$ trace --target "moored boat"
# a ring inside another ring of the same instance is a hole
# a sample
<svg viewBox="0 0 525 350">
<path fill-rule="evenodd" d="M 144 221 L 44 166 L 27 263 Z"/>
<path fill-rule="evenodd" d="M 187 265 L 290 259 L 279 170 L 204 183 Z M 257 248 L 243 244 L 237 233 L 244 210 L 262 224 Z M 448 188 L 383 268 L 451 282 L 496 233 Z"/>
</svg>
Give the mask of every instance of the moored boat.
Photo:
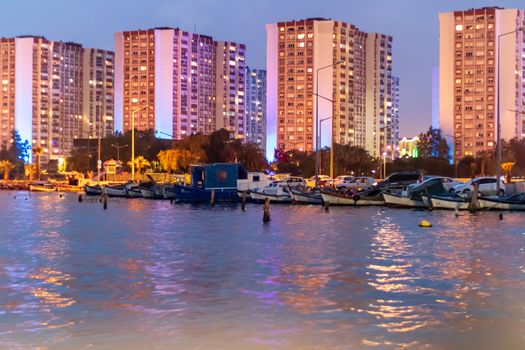
<svg viewBox="0 0 525 350">
<path fill-rule="evenodd" d="M 448 195 L 443 185 L 441 177 L 433 177 L 435 178 L 430 178 L 420 183 L 409 185 L 406 190 L 402 191 L 391 192 L 385 191 L 383 195 L 386 205 L 390 207 L 403 208 L 428 208 L 428 202 L 423 200 L 422 196 L 423 194 L 430 195 Z"/>
<path fill-rule="evenodd" d="M 84 192 L 89 196 L 98 196 L 102 195 L 103 191 L 102 187 L 99 185 L 84 185 Z"/>
<path fill-rule="evenodd" d="M 356 206 L 384 205 L 385 203 L 382 192 L 378 190 L 373 190 L 369 192 L 365 192 L 354 194 L 347 194 L 342 192 L 330 191 L 321 191 L 322 196 L 324 203 L 329 203 L 329 205 Z"/>
<path fill-rule="evenodd" d="M 83 188 L 82 186 L 63 184 L 57 184 L 56 186 L 56 190 L 62 192 L 80 192 L 84 189 Z"/>
<path fill-rule="evenodd" d="M 472 205 L 471 201 L 457 196 L 447 195 L 449 196 L 443 195 L 422 195 L 425 201 L 430 201 L 429 207 L 436 209 L 466 210 L 471 209 Z M 478 208 L 479 206 L 479 198 L 478 200 Z"/>
<path fill-rule="evenodd" d="M 130 184 L 134 184 L 135 183 L 130 181 L 130 182 L 122 184 L 115 185 L 109 186 L 109 185 L 104 187 L 103 191 L 110 197 L 128 197 L 127 188 Z"/>
<path fill-rule="evenodd" d="M 274 203 L 292 203 L 293 199 L 290 189 L 289 185 L 284 181 L 274 181 L 264 188 L 260 189 L 254 189 L 248 192 L 251 201 L 260 203 L 261 202 L 265 202 L 267 199 Z"/>
<path fill-rule="evenodd" d="M 29 191 L 40 192 L 53 192 L 57 191 L 56 185 L 48 183 L 50 184 L 30 184 L 29 189 L 31 190 Z"/>
<path fill-rule="evenodd" d="M 502 210 L 521 210 L 519 211 L 525 210 L 525 193 L 519 193 L 512 196 L 503 198 L 499 197 L 483 197 L 478 199 L 480 206 L 485 209 Z"/>
<path fill-rule="evenodd" d="M 422 199 L 413 199 L 407 196 L 403 196 L 399 194 L 387 193 L 383 193 L 384 200 L 386 205 L 390 207 L 399 208 L 426 208 L 428 207 Z"/>
<path fill-rule="evenodd" d="M 323 203 L 323 199 L 320 191 L 318 190 L 308 190 L 292 189 L 292 198 L 294 203 L 303 204 L 321 204 Z"/>
</svg>

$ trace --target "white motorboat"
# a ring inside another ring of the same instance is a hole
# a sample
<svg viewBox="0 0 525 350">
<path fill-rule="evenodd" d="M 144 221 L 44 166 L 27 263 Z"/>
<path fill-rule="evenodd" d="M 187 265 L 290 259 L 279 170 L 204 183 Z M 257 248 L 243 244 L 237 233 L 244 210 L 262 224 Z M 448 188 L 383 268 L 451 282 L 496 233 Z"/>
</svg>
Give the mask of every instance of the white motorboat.
<svg viewBox="0 0 525 350">
<path fill-rule="evenodd" d="M 291 203 L 293 199 L 291 194 L 289 185 L 286 182 L 280 181 L 270 183 L 266 188 L 260 189 L 254 189 L 247 192 L 249 195 L 252 201 L 260 202 L 264 202 L 268 198 L 270 202 L 285 203 Z M 243 194 L 238 192 L 240 197 Z"/>
<path fill-rule="evenodd" d="M 428 202 L 430 199 L 430 207 L 435 209 L 468 210 L 472 207 L 471 201 L 465 199 L 460 197 L 450 196 L 433 195 L 431 196 L 424 195 L 421 197 Z M 478 198 L 478 208 L 480 207 Z"/>
<path fill-rule="evenodd" d="M 127 188 L 128 188 L 135 184 L 134 182 L 130 182 L 126 183 L 112 186 L 105 186 L 103 190 L 109 197 L 128 197 L 128 195 Z"/>
</svg>

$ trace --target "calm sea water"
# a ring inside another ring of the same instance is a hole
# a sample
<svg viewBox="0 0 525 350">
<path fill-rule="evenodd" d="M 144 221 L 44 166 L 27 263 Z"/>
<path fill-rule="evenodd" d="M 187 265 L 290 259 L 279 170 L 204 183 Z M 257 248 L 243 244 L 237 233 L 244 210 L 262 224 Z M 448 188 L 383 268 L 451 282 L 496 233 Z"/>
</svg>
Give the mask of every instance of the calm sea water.
<svg viewBox="0 0 525 350">
<path fill-rule="evenodd" d="M 24 192 L 0 192 L 0 349 L 434 349 L 523 349 L 525 342 L 525 213 L 506 213 L 502 222 L 493 211 L 474 214 L 463 213 L 457 218 L 449 211 L 422 211 L 379 208 L 332 208 L 326 213 L 321 207 L 272 205 L 270 224 L 262 224 L 262 206 L 249 205 L 244 213 L 240 207 L 173 205 L 166 201 L 112 199 L 106 212 L 98 201 L 87 198 L 79 204 L 75 195 L 31 194 Z M 417 226 L 421 219 L 428 219 L 434 227 L 425 229 Z"/>
</svg>

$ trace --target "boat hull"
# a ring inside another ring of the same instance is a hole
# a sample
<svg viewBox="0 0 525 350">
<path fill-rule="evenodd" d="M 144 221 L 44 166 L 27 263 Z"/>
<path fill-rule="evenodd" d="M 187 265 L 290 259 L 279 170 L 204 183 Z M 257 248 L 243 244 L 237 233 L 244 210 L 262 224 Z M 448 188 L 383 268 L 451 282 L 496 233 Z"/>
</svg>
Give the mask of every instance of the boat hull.
<svg viewBox="0 0 525 350">
<path fill-rule="evenodd" d="M 201 189 L 193 187 L 180 185 L 174 185 L 175 198 L 176 202 L 208 203 L 212 202 L 211 201 L 211 189 Z M 237 189 L 214 189 L 214 202 L 237 202 L 239 198 L 237 194 Z"/>
<path fill-rule="evenodd" d="M 383 193 L 383 195 L 386 206 L 397 208 L 428 208 L 428 207 L 423 200 L 417 200 L 406 197 L 396 195 L 387 193 Z"/>
<path fill-rule="evenodd" d="M 143 198 L 150 199 L 159 199 L 164 197 L 162 195 L 158 193 L 156 188 L 141 188 L 140 191 L 141 193 Z"/>
<path fill-rule="evenodd" d="M 456 198 L 454 197 L 450 198 L 434 196 L 430 197 L 431 207 L 434 209 L 464 210 L 468 210 L 472 202 L 462 200 L 461 198 Z"/>
<path fill-rule="evenodd" d="M 106 187 L 105 186 L 104 191 L 109 197 L 127 197 L 128 195 L 128 194 L 125 187 L 121 188 Z"/>
<path fill-rule="evenodd" d="M 385 203 L 382 195 L 374 196 L 373 197 L 347 196 L 342 194 L 322 192 L 322 196 L 324 203 L 329 203 L 330 205 L 353 206 L 361 206 L 384 205 Z"/>
<path fill-rule="evenodd" d="M 315 204 L 320 205 L 323 203 L 323 199 L 321 194 L 319 193 L 307 193 L 294 190 L 292 193 L 293 201 L 298 204 Z"/>
<path fill-rule="evenodd" d="M 518 203 L 509 201 L 501 200 L 497 200 L 484 198 L 480 198 L 478 201 L 481 207 L 485 209 L 494 210 L 508 210 L 525 211 L 525 203 Z"/>
<path fill-rule="evenodd" d="M 39 192 L 56 192 L 58 188 L 54 187 L 50 187 L 35 185 L 30 185 L 29 187 L 30 191 Z"/>
<path fill-rule="evenodd" d="M 287 194 L 281 195 L 277 195 L 265 193 L 261 193 L 256 191 L 250 191 L 249 194 L 251 201 L 258 202 L 256 203 L 265 202 L 267 198 L 273 203 L 292 203 L 292 199 L 291 195 Z"/>
</svg>

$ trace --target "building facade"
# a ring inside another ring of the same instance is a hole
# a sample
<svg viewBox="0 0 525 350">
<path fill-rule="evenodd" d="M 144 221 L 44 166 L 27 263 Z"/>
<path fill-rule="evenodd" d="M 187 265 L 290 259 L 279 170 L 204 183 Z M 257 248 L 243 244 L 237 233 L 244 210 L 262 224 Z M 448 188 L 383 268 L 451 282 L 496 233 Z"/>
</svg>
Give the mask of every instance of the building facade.
<svg viewBox="0 0 525 350">
<path fill-rule="evenodd" d="M 162 27 L 153 29 L 121 32 L 115 34 L 115 127 L 123 131 L 131 130 L 133 117 L 134 128 L 138 130 L 156 130 L 158 137 L 179 139 L 198 132 L 208 134 L 223 127 L 229 130 L 233 137 L 244 138 L 244 78 L 245 45 L 229 42 L 216 42 L 212 37 L 188 32 L 175 28 Z"/>
<path fill-rule="evenodd" d="M 73 140 L 90 134 L 90 125 L 97 120 L 97 110 L 101 115 L 112 116 L 112 89 L 98 90 L 92 93 L 84 88 L 89 81 L 89 70 L 91 63 L 84 60 L 90 49 L 85 49 L 78 43 L 54 41 L 38 36 L 20 36 L 22 37 L 0 39 L 0 52 L 2 63 L 0 74 L 2 78 L 2 93 L 0 97 L 2 108 L 0 119 L 0 144 L 9 147 L 11 142 L 11 134 L 14 129 L 18 130 L 22 140 L 28 140 L 31 144 L 33 151 L 37 148 L 44 150 L 40 161 L 46 165 L 50 160 L 63 161 L 69 154 L 73 146 Z M 104 81 L 108 80 L 112 81 L 112 67 L 108 67 L 99 78 Z M 107 134 L 113 132 L 112 123 L 105 126 Z M 94 107 L 93 111 L 87 106 L 98 106 L 99 100 L 104 102 L 103 106 Z M 110 57 L 113 53 L 105 51 L 106 57 Z"/>
<path fill-rule="evenodd" d="M 256 143 L 262 151 L 266 152 L 266 70 L 256 69 L 252 69 L 246 66 L 246 86 L 245 90 L 246 100 L 246 116 L 245 120 L 246 130 L 246 141 Z"/>
<path fill-rule="evenodd" d="M 399 139 L 399 131 L 400 111 L 399 107 L 400 97 L 400 81 L 399 77 L 392 77 L 391 92 L 392 103 L 391 108 L 391 141 L 387 143 L 394 146 L 398 145 Z"/>
<path fill-rule="evenodd" d="M 321 146 L 330 146 L 332 142 L 364 147 L 375 156 L 379 156 L 388 144 L 392 145 L 393 137 L 391 121 L 392 117 L 391 77 L 392 61 L 392 37 L 381 34 L 363 32 L 353 25 L 343 22 L 319 18 L 267 24 L 267 156 L 271 159 L 273 147 L 285 151 L 294 149 L 308 151 L 315 151 L 317 127 L 315 122 L 317 109 L 320 123 Z M 317 87 L 320 98 L 316 98 Z"/>
<path fill-rule="evenodd" d="M 484 151 L 492 151 L 496 148 L 497 134 L 497 110 L 500 114 L 501 137 L 508 140 L 515 137 L 521 138 L 525 136 L 525 36 L 519 29 L 525 26 L 524 11 L 515 9 L 502 9 L 495 6 L 440 14 L 439 115 L 439 125 L 453 151 L 453 157 L 455 161 L 467 156 L 475 156 Z M 500 100 L 498 105 L 498 87 L 499 85 Z M 498 48 L 498 37 L 500 44 Z"/>
</svg>

